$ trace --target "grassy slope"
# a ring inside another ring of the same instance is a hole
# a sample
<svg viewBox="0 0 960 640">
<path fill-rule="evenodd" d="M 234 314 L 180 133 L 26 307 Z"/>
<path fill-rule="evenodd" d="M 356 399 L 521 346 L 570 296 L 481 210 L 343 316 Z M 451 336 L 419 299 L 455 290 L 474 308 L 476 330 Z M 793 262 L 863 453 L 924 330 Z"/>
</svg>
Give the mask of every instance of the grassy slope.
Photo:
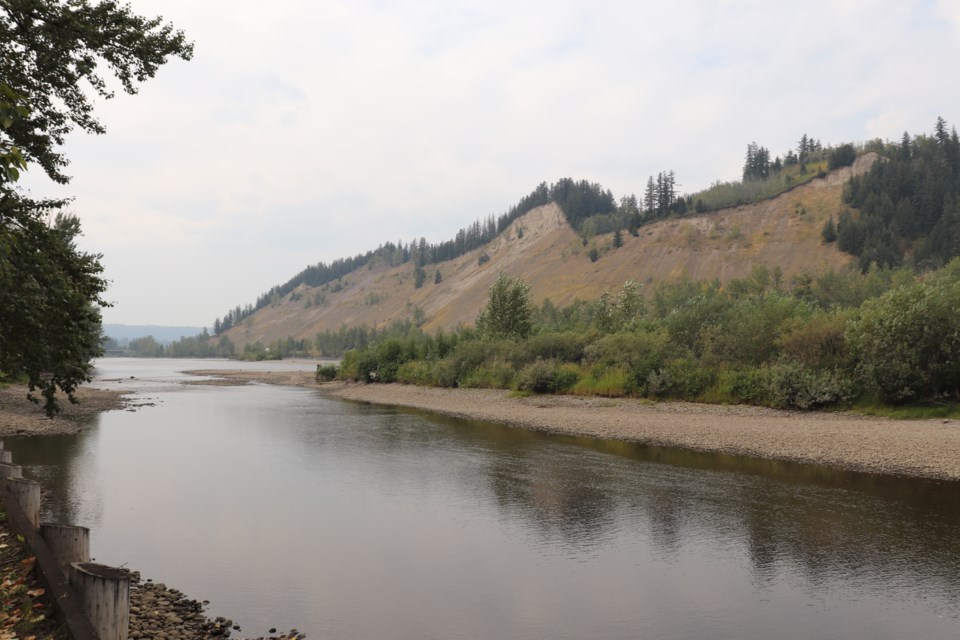
<svg viewBox="0 0 960 640">
<path fill-rule="evenodd" d="M 287 337 L 312 338 L 318 331 L 359 324 L 375 326 L 410 317 L 415 306 L 425 313 L 427 331 L 472 323 L 487 300 L 487 291 L 500 271 L 519 276 L 532 285 L 531 294 L 537 304 L 547 297 L 561 307 L 577 299 L 594 300 L 605 290 L 617 291 L 627 279 L 649 286 L 660 280 L 719 278 L 723 282 L 748 275 L 756 264 L 781 268 L 786 282 L 795 273 L 845 267 L 852 259 L 819 239 L 825 219 L 841 210 L 842 186 L 853 172 L 864 173 L 878 157 L 869 153 L 851 167 L 839 170 L 768 201 L 675 220 L 666 220 L 641 228 L 639 238 L 624 234 L 624 247 L 612 249 L 612 235 L 596 237 L 592 242 L 602 253 L 596 262 L 589 261 L 588 250 L 555 205 L 542 206 L 517 220 L 493 243 L 450 262 L 426 266 L 427 281 L 419 290 L 414 287 L 412 264 L 393 266 L 378 264 L 361 268 L 344 278 L 346 285 L 340 292 L 301 286 L 302 299 L 293 302 L 289 296 L 276 305 L 264 308 L 227 334 L 237 347 L 260 340 L 264 344 Z M 319 291 L 326 297 L 325 303 L 314 307 L 305 303 Z M 482 251 L 491 257 L 484 265 L 477 264 Z M 442 283 L 433 284 L 437 268 L 442 273 Z"/>
</svg>

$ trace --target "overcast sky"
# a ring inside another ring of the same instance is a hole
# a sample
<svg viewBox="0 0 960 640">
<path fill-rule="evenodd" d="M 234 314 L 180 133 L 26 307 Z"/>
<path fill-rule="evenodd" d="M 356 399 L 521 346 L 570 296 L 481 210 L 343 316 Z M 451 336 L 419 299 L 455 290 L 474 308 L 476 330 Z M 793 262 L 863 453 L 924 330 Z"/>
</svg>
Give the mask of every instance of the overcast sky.
<svg viewBox="0 0 960 640">
<path fill-rule="evenodd" d="M 812 0 L 793 2 L 738 0 L 678 0 L 660 2 L 380 1 L 131 0 L 135 11 L 166 17 L 196 44 L 192 62 L 171 61 L 133 97 L 122 94 L 97 106 L 106 136 L 73 135 L 66 148 L 73 182 L 61 190 L 32 169 L 29 183 L 35 195 L 71 195 L 84 227 L 84 249 L 102 253 L 114 308 L 104 310 L 104 322 L 208 326 L 231 307 L 248 302 L 312 264 L 366 251 L 386 241 L 445 240 L 477 217 L 502 213 L 539 183 L 567 176 L 599 182 L 619 196 L 642 190 L 648 176 L 672 168 L 684 192 L 738 177 L 748 141 L 782 154 L 805 132 L 827 144 L 931 131 L 937 115 L 960 122 L 960 84 L 954 79 L 960 58 L 960 1 Z"/>
</svg>

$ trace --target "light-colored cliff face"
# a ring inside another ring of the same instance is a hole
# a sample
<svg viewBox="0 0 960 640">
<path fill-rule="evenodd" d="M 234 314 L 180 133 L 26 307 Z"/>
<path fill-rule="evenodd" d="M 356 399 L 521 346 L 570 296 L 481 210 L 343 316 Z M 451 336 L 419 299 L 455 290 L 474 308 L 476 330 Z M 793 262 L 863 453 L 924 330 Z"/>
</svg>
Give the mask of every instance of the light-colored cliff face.
<svg viewBox="0 0 960 640">
<path fill-rule="evenodd" d="M 263 309 L 226 333 L 238 348 L 257 341 L 266 344 L 285 337 L 312 338 L 320 331 L 361 324 L 376 326 L 411 317 L 418 307 L 423 313 L 426 331 L 472 324 L 486 302 L 488 290 L 501 270 L 531 283 L 531 296 L 537 304 L 548 298 L 560 307 L 576 300 L 595 300 L 604 290 L 618 291 L 626 280 L 638 281 L 648 289 L 658 281 L 686 278 L 730 280 L 748 275 L 756 264 L 781 268 L 786 283 L 795 273 L 844 268 L 852 258 L 821 242 L 820 231 L 826 219 L 842 210 L 842 186 L 852 174 L 863 174 L 879 158 L 873 153 L 860 157 L 853 167 L 841 169 L 769 201 L 685 218 L 666 220 L 641 228 L 638 238 L 623 233 L 624 246 L 612 249 L 612 234 L 595 238 L 587 247 L 568 224 L 558 206 L 550 204 L 527 213 L 490 244 L 451 261 L 425 267 L 427 280 L 419 290 L 414 285 L 414 265 L 391 266 L 376 262 L 342 278 L 340 291 L 334 283 L 318 288 L 301 286 L 291 295 Z M 592 263 L 587 255 L 592 245 L 599 250 L 600 258 Z M 486 253 L 491 259 L 480 265 L 479 254 Z M 436 270 L 441 271 L 441 282 L 434 285 Z"/>
</svg>

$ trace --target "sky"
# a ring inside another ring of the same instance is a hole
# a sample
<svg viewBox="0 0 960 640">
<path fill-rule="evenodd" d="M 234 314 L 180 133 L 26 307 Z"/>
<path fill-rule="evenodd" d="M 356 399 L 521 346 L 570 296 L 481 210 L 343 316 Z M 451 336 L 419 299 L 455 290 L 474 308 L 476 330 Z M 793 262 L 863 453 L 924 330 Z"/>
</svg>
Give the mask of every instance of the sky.
<svg viewBox="0 0 960 640">
<path fill-rule="evenodd" d="M 164 16 L 195 44 L 194 60 L 169 62 L 135 94 L 96 103 L 107 135 L 72 134 L 65 145 L 71 184 L 60 188 L 33 168 L 25 182 L 34 195 L 70 196 L 84 229 L 83 250 L 102 254 L 113 307 L 103 310 L 105 323 L 205 326 L 311 265 L 365 252 L 387 241 L 445 240 L 476 219 L 503 213 L 541 182 L 567 177 L 598 182 L 618 196 L 642 192 L 648 176 L 673 169 L 681 192 L 695 192 L 718 180 L 738 180 L 748 142 L 756 141 L 776 155 L 794 147 L 804 132 L 826 144 L 931 132 L 937 116 L 960 123 L 960 85 L 953 76 L 960 59 L 960 2 L 892 0 L 674 0 L 669 2 L 468 0 L 278 0 L 130 0 L 141 15 Z"/>
</svg>

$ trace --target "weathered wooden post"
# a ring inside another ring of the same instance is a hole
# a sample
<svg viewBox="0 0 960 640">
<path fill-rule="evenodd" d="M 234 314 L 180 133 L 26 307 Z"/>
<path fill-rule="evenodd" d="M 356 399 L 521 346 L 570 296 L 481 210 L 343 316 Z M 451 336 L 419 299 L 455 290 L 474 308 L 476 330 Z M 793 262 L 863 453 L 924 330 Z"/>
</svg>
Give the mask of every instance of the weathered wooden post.
<svg viewBox="0 0 960 640">
<path fill-rule="evenodd" d="M 70 525 L 43 523 L 40 527 L 40 534 L 56 557 L 59 565 L 65 577 L 69 577 L 69 566 L 73 563 L 83 563 L 90 562 L 90 530 L 86 527 Z"/>
<path fill-rule="evenodd" d="M 97 635 L 100 640 L 127 640 L 129 627 L 130 573 L 125 570 L 94 563 L 72 563 L 69 567 L 69 584 L 76 591 L 84 610 Z"/>
<path fill-rule="evenodd" d="M 18 477 L 9 477 L 4 480 L 6 490 L 20 507 L 35 531 L 39 528 L 41 491 L 39 483 Z"/>
<path fill-rule="evenodd" d="M 22 469 L 20 465 L 9 464 L 5 463 L 0 463 L 0 478 L 22 478 Z"/>
<path fill-rule="evenodd" d="M 8 450 L 0 449 L 0 463 L 12 464 L 12 452 Z"/>
</svg>

